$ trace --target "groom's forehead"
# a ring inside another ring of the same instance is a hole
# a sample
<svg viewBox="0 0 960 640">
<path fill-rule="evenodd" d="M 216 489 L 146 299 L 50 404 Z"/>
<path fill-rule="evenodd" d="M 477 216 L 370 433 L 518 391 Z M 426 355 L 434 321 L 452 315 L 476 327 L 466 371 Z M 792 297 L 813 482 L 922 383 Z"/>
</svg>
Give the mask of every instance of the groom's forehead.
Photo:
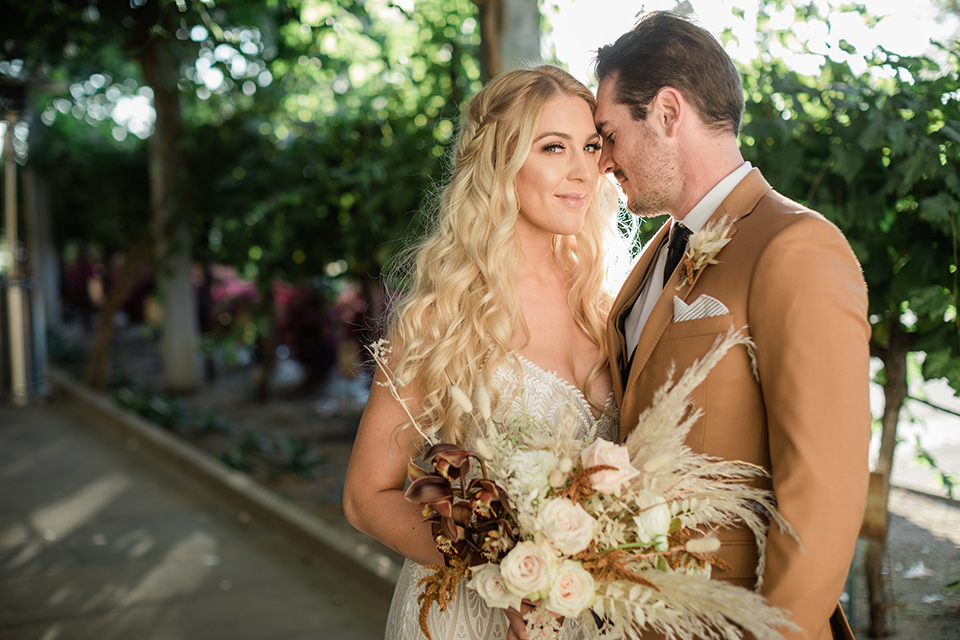
<svg viewBox="0 0 960 640">
<path fill-rule="evenodd" d="M 595 121 L 598 129 L 602 132 L 608 127 L 621 121 L 625 116 L 629 115 L 629 107 L 616 99 L 616 83 L 615 78 L 611 76 L 607 76 L 600 83 L 597 93 L 597 108 L 595 114 Z"/>
<path fill-rule="evenodd" d="M 609 115 L 609 111 L 614 104 L 615 82 L 613 78 L 608 76 L 600 81 L 597 92 L 597 108 L 595 114 L 595 118 L 599 126 Z"/>
<path fill-rule="evenodd" d="M 616 92 L 618 76 L 617 72 L 613 72 L 606 75 L 600 80 L 597 91 L 597 98 L 598 102 L 602 100 L 607 101 L 612 101 Z"/>
</svg>

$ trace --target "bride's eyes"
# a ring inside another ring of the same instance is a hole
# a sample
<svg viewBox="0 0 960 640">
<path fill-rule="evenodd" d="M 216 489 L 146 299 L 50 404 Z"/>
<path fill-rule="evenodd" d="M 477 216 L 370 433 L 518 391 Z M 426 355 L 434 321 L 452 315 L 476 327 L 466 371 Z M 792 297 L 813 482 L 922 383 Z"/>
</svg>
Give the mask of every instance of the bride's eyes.
<svg viewBox="0 0 960 640">
<path fill-rule="evenodd" d="M 542 151 L 548 153 L 562 153 L 566 148 L 563 143 L 552 143 L 542 147 Z M 583 148 L 586 152 L 591 154 L 600 152 L 602 148 L 602 144 L 599 142 L 592 142 L 586 144 Z"/>
</svg>

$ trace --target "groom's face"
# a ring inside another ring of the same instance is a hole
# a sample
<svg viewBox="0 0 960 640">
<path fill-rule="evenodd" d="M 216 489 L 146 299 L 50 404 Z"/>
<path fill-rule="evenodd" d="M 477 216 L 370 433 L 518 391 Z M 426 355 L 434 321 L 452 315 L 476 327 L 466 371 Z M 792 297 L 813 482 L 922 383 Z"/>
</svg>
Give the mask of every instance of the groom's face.
<svg viewBox="0 0 960 640">
<path fill-rule="evenodd" d="M 675 169 L 677 165 L 670 148 L 666 145 L 650 122 L 655 118 L 653 109 L 649 109 L 647 120 L 635 120 L 631 114 L 629 107 L 615 99 L 617 75 L 611 75 L 603 79 L 598 88 L 595 121 L 603 139 L 600 168 L 603 173 L 613 173 L 627 199 L 627 210 L 642 217 L 651 217 L 671 212 L 679 182 Z"/>
</svg>

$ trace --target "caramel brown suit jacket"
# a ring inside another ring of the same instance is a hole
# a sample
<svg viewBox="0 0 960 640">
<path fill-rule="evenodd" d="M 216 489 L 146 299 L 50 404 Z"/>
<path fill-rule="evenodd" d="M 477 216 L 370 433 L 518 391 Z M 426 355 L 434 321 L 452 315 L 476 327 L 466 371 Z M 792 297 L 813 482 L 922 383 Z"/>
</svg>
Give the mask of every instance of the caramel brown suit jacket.
<svg viewBox="0 0 960 640">
<path fill-rule="evenodd" d="M 859 264 L 843 235 L 827 219 L 775 192 L 755 168 L 734 189 L 710 219 L 709 225 L 727 215 L 733 222 L 731 241 L 714 257 L 719 263 L 707 266 L 678 291 L 682 266 L 671 275 L 640 335 L 630 364 L 622 325 L 669 230 L 666 224 L 643 252 L 613 305 L 607 332 L 615 391 L 621 418 L 621 441 L 637 426 L 638 417 L 673 368 L 680 373 L 707 352 L 721 333 L 744 326 L 755 346 L 755 370 L 746 347 L 732 349 L 694 392 L 693 403 L 704 412 L 685 441 L 692 450 L 725 459 L 749 461 L 767 468 L 782 516 L 794 527 L 803 546 L 774 526 L 770 530 L 761 591 L 773 606 L 787 608 L 802 632 L 785 634 L 790 639 L 825 640 L 834 636 L 831 625 L 843 620 L 838 604 L 862 521 L 868 481 L 868 448 L 871 420 L 868 395 L 869 335 L 866 289 Z M 713 577 L 754 589 L 757 552 L 750 532 L 741 528 L 722 532 L 720 556 L 730 564 L 729 571 L 714 570 Z M 674 296 L 690 304 L 706 293 L 721 302 L 730 313 L 674 323 Z"/>
</svg>

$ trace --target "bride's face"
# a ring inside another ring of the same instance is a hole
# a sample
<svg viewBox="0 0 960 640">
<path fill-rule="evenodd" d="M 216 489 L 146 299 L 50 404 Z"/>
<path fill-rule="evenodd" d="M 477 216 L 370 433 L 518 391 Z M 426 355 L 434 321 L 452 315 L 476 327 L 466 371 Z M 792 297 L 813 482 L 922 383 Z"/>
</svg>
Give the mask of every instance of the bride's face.
<svg viewBox="0 0 960 640">
<path fill-rule="evenodd" d="M 590 105 L 578 96 L 556 96 L 545 104 L 529 155 L 516 177 L 516 187 L 520 208 L 518 231 L 549 234 L 574 235 L 582 229 L 586 213 L 595 194 L 600 176 L 598 163 L 601 145 L 600 136 L 596 130 Z"/>
</svg>

